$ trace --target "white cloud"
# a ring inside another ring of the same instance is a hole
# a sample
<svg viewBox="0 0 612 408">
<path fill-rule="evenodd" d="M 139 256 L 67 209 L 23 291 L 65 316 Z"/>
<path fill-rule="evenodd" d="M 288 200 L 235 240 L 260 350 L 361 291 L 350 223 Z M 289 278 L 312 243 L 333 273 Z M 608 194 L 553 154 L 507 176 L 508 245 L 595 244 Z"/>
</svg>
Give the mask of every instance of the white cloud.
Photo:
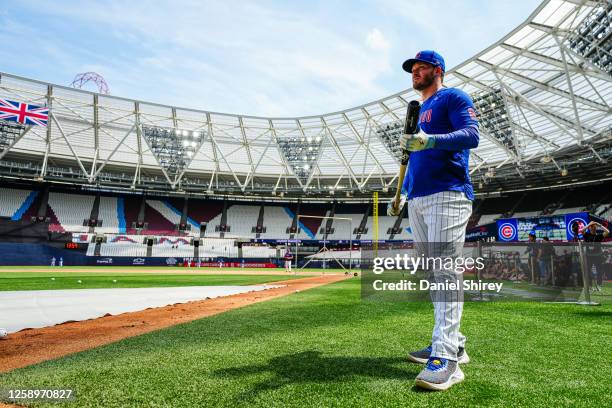
<svg viewBox="0 0 612 408">
<path fill-rule="evenodd" d="M 390 48 L 390 44 L 381 31 L 375 28 L 368 32 L 366 39 L 366 44 L 371 48 L 377 50 L 387 50 Z"/>
</svg>

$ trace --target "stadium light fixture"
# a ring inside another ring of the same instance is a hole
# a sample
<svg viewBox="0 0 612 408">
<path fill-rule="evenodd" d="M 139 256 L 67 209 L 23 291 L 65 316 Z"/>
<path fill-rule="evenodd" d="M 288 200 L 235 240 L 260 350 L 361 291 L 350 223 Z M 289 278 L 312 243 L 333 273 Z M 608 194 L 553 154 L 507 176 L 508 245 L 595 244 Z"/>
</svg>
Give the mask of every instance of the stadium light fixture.
<svg viewBox="0 0 612 408">
<path fill-rule="evenodd" d="M 517 157 L 521 155 L 518 153 L 519 147 L 515 144 L 513 132 L 507 108 L 502 91 L 498 89 L 490 92 L 480 92 L 472 95 L 475 109 L 478 115 L 479 125 L 483 127 L 487 134 L 494 138 L 503 146 L 514 153 Z"/>
<path fill-rule="evenodd" d="M 403 132 L 403 121 L 398 120 L 384 124 L 380 126 L 376 129 L 376 133 L 379 138 L 387 149 L 396 159 L 399 163 L 402 153 L 399 144 L 399 139 Z"/>
<path fill-rule="evenodd" d="M 281 152 L 290 166 L 297 178 L 301 181 L 305 181 L 308 179 L 317 159 L 321 147 L 321 143 L 316 141 L 318 139 L 309 136 L 299 138 L 278 136 L 277 143 Z"/>
<path fill-rule="evenodd" d="M 202 140 L 202 137 L 198 142 L 193 139 L 194 132 L 186 130 L 153 126 L 142 126 L 144 138 L 158 162 L 167 175 L 177 180 L 179 177 L 189 165 Z"/>
</svg>

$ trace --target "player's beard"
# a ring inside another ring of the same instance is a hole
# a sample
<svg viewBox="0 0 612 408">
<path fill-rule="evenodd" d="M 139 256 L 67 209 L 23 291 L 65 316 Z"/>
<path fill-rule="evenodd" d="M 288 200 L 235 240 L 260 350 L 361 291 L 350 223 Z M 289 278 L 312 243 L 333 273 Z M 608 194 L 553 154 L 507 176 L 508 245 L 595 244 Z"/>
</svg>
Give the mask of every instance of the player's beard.
<svg viewBox="0 0 612 408">
<path fill-rule="evenodd" d="M 420 81 L 418 84 L 413 81 L 413 88 L 418 91 L 421 91 L 431 86 L 434 82 L 435 78 L 433 70 L 432 71 L 428 73 L 421 76 Z"/>
</svg>

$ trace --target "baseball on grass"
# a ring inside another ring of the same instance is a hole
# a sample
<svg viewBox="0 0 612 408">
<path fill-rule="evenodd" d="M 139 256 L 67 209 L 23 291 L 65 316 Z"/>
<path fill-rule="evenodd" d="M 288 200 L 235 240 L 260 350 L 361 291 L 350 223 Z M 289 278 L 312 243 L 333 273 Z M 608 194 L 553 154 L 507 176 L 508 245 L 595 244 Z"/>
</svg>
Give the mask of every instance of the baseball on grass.
<svg viewBox="0 0 612 408">
<path fill-rule="evenodd" d="M 80 284 L 83 282 L 80 280 L 79 280 L 76 282 Z"/>
<path fill-rule="evenodd" d="M 50 279 L 53 281 L 56 279 L 53 277 Z"/>
<path fill-rule="evenodd" d="M 113 283 L 117 283 L 117 280 L 113 280 Z"/>
</svg>

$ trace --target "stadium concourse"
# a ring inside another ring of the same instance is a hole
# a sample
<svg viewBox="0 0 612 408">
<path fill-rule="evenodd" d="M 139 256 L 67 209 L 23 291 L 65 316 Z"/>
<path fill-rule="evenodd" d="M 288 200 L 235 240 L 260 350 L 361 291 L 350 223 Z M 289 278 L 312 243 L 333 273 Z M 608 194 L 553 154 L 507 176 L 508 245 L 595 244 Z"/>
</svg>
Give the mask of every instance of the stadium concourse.
<svg viewBox="0 0 612 408">
<path fill-rule="evenodd" d="M 405 351 L 426 346 L 431 324 L 430 301 L 404 304 L 364 292 L 373 256 L 379 251 L 416 250 L 406 208 L 396 216 L 387 216 L 387 205 L 396 192 L 401 152 L 398 146 L 409 102 L 420 98 L 413 88 L 346 110 L 305 117 L 260 117 L 183 108 L 81 90 L 0 71 L 0 209 L 0 323 L 11 329 L 0 343 L 0 401 L 8 401 L 4 389 L 75 385 L 75 406 L 236 406 L 244 403 L 271 406 L 420 405 L 575 406 L 609 401 L 609 374 L 575 356 L 597 360 L 597 367 L 609 366 L 609 357 L 600 348 L 611 340 L 603 319 L 610 316 L 612 249 L 607 231 L 612 220 L 612 1 L 544 0 L 517 28 L 444 74 L 444 85 L 463 90 L 474 101 L 481 141 L 469 154 L 469 171 L 475 194 L 463 249 L 483 259 L 483 270 L 465 269 L 466 278 L 499 283 L 499 294 L 465 290 L 465 323 L 473 365 L 465 367 L 466 381 L 442 397 L 416 392 L 406 386 L 419 372 L 405 365 Z"/>
</svg>

